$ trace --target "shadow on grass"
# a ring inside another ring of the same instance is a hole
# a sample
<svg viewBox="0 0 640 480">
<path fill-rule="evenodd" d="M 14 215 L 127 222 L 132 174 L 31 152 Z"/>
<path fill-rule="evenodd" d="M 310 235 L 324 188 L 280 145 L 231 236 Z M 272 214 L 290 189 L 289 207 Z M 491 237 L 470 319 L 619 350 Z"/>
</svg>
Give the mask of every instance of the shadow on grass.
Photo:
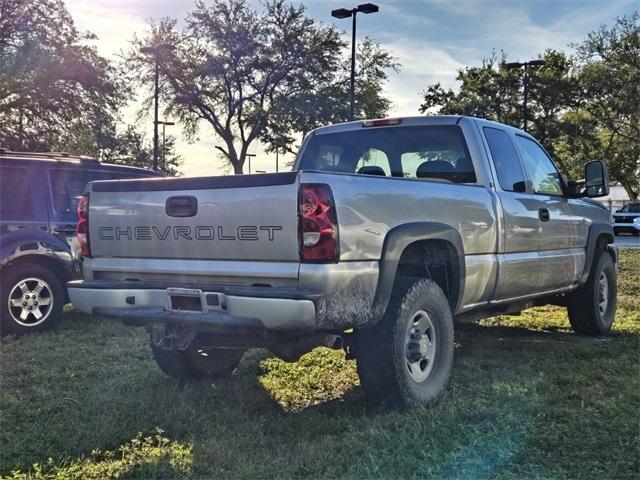
<svg viewBox="0 0 640 480">
<path fill-rule="evenodd" d="M 637 406 L 624 383 L 633 375 L 633 355 L 637 347 L 627 347 L 624 366 L 612 348 L 592 349 L 619 339 L 594 340 L 557 329 L 535 330 L 518 327 L 459 324 L 456 336 L 456 356 L 452 383 L 439 405 L 409 412 L 387 411 L 368 416 L 353 362 L 344 360 L 344 353 L 319 348 L 291 365 L 258 350 L 248 352 L 233 376 L 225 380 L 192 382 L 181 385 L 163 375 L 152 362 L 144 332 L 97 321 L 88 333 L 83 318 L 77 318 L 60 333 L 9 342 L 10 378 L 2 398 L 0 473 L 29 469 L 34 463 L 54 459 L 47 471 L 83 464 L 86 454 L 96 471 L 108 467 L 107 456 L 87 454 L 94 449 L 117 452 L 140 432 L 152 432 L 159 427 L 188 451 L 188 470 L 174 470 L 167 454 L 155 463 L 135 460 L 124 476 L 137 477 L 289 477 L 345 476 L 398 478 L 421 476 L 477 477 L 507 470 L 522 475 L 560 476 L 568 471 L 580 476 L 567 455 L 567 442 L 589 466 L 575 438 L 593 447 L 602 438 L 618 448 L 607 461 L 594 466 L 591 473 L 599 472 L 613 462 L 620 464 L 620 455 L 630 451 L 613 432 L 626 432 L 620 421 L 605 414 L 601 400 L 609 397 L 615 413 Z M 586 410 L 603 416 L 586 419 L 581 411 Z M 627 422 L 626 435 L 634 436 Z"/>
</svg>

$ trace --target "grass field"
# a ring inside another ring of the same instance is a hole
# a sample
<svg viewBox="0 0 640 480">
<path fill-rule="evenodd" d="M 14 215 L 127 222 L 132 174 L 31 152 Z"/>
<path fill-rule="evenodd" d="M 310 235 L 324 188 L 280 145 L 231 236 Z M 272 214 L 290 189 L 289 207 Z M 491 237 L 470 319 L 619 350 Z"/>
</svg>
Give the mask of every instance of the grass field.
<svg viewBox="0 0 640 480">
<path fill-rule="evenodd" d="M 640 251 L 625 250 L 621 257 L 617 319 L 612 336 L 596 339 L 572 334 L 564 310 L 553 307 L 532 309 L 517 317 L 501 317 L 458 328 L 453 380 L 443 400 L 433 408 L 372 414 L 366 412 L 353 361 L 348 363 L 341 352 L 318 349 L 289 365 L 260 350 L 248 353 L 231 379 L 213 383 L 205 381 L 180 385 L 164 376 L 154 365 L 143 330 L 69 311 L 57 332 L 3 341 L 0 354 L 0 475 L 9 478 L 325 478 L 469 478 L 514 479 L 527 478 L 635 479 L 640 478 Z"/>
</svg>

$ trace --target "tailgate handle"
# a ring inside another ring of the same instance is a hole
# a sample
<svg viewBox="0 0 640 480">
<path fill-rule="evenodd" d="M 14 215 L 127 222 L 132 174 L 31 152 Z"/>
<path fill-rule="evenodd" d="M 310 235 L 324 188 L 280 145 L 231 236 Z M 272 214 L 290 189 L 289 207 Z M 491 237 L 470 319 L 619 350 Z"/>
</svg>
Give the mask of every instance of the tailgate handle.
<svg viewBox="0 0 640 480">
<path fill-rule="evenodd" d="M 197 215 L 197 199 L 192 196 L 175 196 L 167 199 L 165 211 L 168 216 L 177 217 L 191 217 Z"/>
</svg>

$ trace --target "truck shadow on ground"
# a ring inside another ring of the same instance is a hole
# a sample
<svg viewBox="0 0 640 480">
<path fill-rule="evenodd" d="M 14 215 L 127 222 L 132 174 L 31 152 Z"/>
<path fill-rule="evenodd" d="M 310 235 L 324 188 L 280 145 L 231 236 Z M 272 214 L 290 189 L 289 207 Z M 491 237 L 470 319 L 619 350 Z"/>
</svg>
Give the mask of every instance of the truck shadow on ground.
<svg viewBox="0 0 640 480">
<path fill-rule="evenodd" d="M 51 457 L 55 464 L 89 456 L 94 449 L 117 452 L 143 432 L 146 437 L 160 429 L 168 442 L 178 442 L 177 453 L 165 444 L 156 462 L 143 455 L 131 461 L 140 462 L 129 475 L 175 478 L 183 475 L 210 476 L 214 474 L 251 477 L 269 475 L 298 462 L 300 455 L 309 457 L 310 464 L 320 464 L 340 448 L 353 449 L 355 455 L 406 449 L 404 435 L 417 437 L 434 448 L 463 449 L 476 448 L 493 455 L 499 441 L 508 446 L 506 456 L 516 456 L 540 427 L 538 417 L 545 409 L 549 395 L 570 385 L 573 390 L 584 388 L 586 393 L 567 393 L 567 401 L 580 401 L 609 380 L 610 369 L 593 376 L 594 364 L 619 354 L 609 343 L 626 342 L 633 335 L 619 334 L 601 340 L 579 336 L 561 329 L 532 330 L 528 328 L 463 324 L 457 327 L 455 365 L 451 384 L 439 405 L 410 411 L 368 410 L 352 361 L 345 361 L 341 353 L 318 348 L 293 365 L 284 363 L 262 350 L 249 351 L 230 379 L 179 383 L 164 376 L 151 361 L 143 332 L 109 326 L 108 335 L 92 332 L 94 345 L 83 345 L 67 351 L 61 371 L 24 380 L 15 389 L 21 403 L 37 402 L 42 390 L 50 390 L 52 404 L 15 420 L 4 418 L 4 438 L 23 447 L 19 455 L 1 459 L 0 475 L 17 468 L 26 469 Z M 47 352 L 36 348 L 29 351 L 29 361 L 39 363 L 46 371 Z M 590 376 L 591 385 L 565 376 L 560 366 L 573 369 L 571 375 Z M 84 369 L 75 378 L 56 381 L 56 376 L 77 367 Z M 178 469 L 172 455 L 182 455 L 186 462 Z M 438 468 L 456 460 L 444 453 Z M 581 435 L 571 426 L 568 439 Z M 420 457 L 418 450 L 402 454 Z M 247 462 L 253 465 L 253 470 L 242 470 Z M 389 437 L 393 439 L 390 446 L 380 439 Z M 374 457 L 355 461 L 374 463 Z M 238 452 L 248 452 L 244 461 Z M 96 461 L 106 466 L 102 455 Z M 29 429 L 21 429 L 26 420 Z"/>
</svg>

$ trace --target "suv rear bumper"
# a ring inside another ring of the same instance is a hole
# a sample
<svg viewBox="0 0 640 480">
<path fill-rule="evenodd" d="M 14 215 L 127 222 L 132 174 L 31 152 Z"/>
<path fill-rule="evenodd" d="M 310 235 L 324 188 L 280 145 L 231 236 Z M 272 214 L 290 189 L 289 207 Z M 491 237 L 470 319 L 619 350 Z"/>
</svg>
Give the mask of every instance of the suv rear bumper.
<svg viewBox="0 0 640 480">
<path fill-rule="evenodd" d="M 150 325 L 154 323 L 167 323 L 187 325 L 201 331 L 224 332 L 251 330 L 311 331 L 317 329 L 317 317 L 323 308 L 324 300 L 320 292 L 288 288 L 228 286 L 205 284 L 166 284 L 154 282 L 85 280 L 68 282 L 67 287 L 72 304 L 79 310 L 86 313 L 123 319 L 126 323 L 138 325 Z M 205 304 L 205 311 L 176 311 L 170 309 L 169 288 L 182 288 L 201 291 L 202 295 L 215 294 L 220 301 L 218 306 L 210 307 Z"/>
</svg>

